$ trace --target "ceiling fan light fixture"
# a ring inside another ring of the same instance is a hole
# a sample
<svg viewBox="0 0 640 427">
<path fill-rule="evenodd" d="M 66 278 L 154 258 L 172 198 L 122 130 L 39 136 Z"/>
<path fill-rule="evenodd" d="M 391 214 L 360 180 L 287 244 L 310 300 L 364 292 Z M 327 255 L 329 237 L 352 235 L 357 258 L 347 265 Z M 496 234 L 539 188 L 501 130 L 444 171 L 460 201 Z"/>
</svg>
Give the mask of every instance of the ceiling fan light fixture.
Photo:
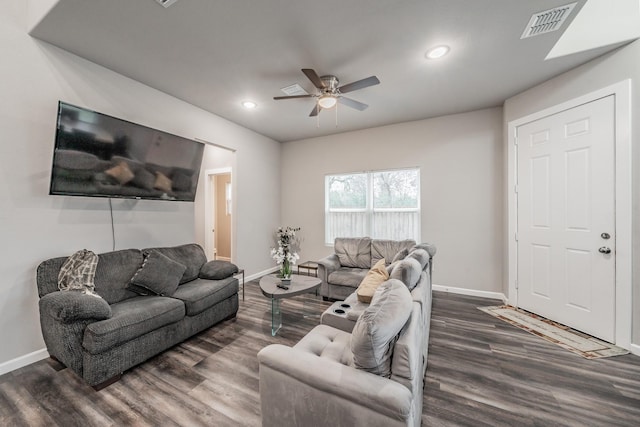
<svg viewBox="0 0 640 427">
<path fill-rule="evenodd" d="M 318 100 L 318 105 L 324 109 L 329 109 L 335 106 L 337 102 L 337 98 L 333 95 L 329 94 L 323 94 Z"/>
<path fill-rule="evenodd" d="M 425 55 L 427 59 L 437 59 L 441 58 L 446 55 L 449 51 L 451 49 L 447 46 L 445 45 L 441 45 L 433 48 L 427 51 Z"/>
</svg>

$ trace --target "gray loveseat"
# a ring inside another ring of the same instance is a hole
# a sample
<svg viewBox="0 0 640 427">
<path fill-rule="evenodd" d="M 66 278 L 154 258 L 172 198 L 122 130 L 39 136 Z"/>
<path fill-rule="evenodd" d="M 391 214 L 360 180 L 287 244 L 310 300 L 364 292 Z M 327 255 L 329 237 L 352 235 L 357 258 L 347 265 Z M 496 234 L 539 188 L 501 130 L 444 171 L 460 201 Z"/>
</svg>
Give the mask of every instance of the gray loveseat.
<svg viewBox="0 0 640 427">
<path fill-rule="evenodd" d="M 400 241 L 380 239 L 372 239 L 367 237 L 359 238 L 336 238 L 334 242 L 334 253 L 318 261 L 318 275 L 322 282 L 318 293 L 326 299 L 342 300 L 352 293 L 358 286 L 367 273 L 380 259 L 384 258 L 388 266 L 400 252 L 410 249 L 417 243 L 413 240 L 404 240 Z"/>
<path fill-rule="evenodd" d="M 208 262 L 202 248 L 194 243 L 175 247 L 119 250 L 98 255 L 98 262 L 95 273 L 95 291 L 101 298 L 73 291 L 58 291 L 58 274 L 67 257 L 45 260 L 37 267 L 37 280 L 41 326 L 44 340 L 50 355 L 78 374 L 90 385 L 97 389 L 116 381 L 123 372 L 201 331 L 226 319 L 235 317 L 238 309 L 238 280 L 233 277 L 234 270 L 221 266 L 219 261 Z M 176 273 L 177 289 L 166 296 L 155 295 L 151 292 L 141 296 L 140 286 L 133 292 L 132 279 L 142 268 L 144 262 L 145 269 L 154 268 L 150 273 L 160 281 Z M 177 272 L 167 266 L 179 266 Z"/>
<path fill-rule="evenodd" d="M 347 300 L 334 303 L 322 316 L 322 324 L 314 328 L 293 347 L 275 344 L 267 346 L 259 352 L 261 409 L 263 426 L 367 426 L 419 426 L 421 422 L 424 379 L 427 363 L 432 298 L 430 267 L 435 251 L 434 245 L 420 244 L 403 260 L 392 266 L 390 278 L 377 289 L 370 304 L 358 303 L 351 295 Z M 387 370 L 379 370 L 378 365 L 385 356 L 389 358 Z M 369 345 L 374 349 L 374 361 L 367 359 Z M 405 295 L 388 295 L 403 288 Z M 343 314 L 331 315 L 335 309 L 343 309 Z M 352 313 L 353 317 L 347 318 L 346 313 Z"/>
</svg>

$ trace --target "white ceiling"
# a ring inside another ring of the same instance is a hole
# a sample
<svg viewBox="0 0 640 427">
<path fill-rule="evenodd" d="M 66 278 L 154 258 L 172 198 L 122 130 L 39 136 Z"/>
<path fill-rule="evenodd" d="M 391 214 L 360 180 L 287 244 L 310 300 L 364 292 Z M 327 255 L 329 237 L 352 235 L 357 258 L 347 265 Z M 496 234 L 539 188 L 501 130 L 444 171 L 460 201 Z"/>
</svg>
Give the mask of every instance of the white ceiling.
<svg viewBox="0 0 640 427">
<path fill-rule="evenodd" d="M 522 40 L 520 36 L 533 13 L 568 4 L 572 0 L 322 0 L 179 0 L 166 10 L 154 0 L 112 0 L 106 1 L 60 0 L 31 31 L 32 35 L 278 141 L 288 141 L 426 118 L 502 105 L 505 99 L 602 54 L 620 44 L 548 60 L 544 60 L 566 27 L 558 31 Z M 363 113 L 340 105 L 337 125 L 334 110 L 323 110 L 318 119 L 308 117 L 314 105 L 312 99 L 274 101 L 272 97 L 284 95 L 279 89 L 297 82 L 310 93 L 314 88 L 300 68 L 314 68 L 320 75 L 333 74 L 344 84 L 375 74 L 382 84 L 350 93 L 349 97 L 371 105 Z M 451 46 L 451 53 L 441 60 L 426 60 L 424 54 L 427 49 L 441 43 Z M 241 105 L 242 100 L 254 100 L 259 106 L 254 110 L 245 110 Z M 569 22 L 579 12 L 586 0 L 578 0 Z"/>
</svg>

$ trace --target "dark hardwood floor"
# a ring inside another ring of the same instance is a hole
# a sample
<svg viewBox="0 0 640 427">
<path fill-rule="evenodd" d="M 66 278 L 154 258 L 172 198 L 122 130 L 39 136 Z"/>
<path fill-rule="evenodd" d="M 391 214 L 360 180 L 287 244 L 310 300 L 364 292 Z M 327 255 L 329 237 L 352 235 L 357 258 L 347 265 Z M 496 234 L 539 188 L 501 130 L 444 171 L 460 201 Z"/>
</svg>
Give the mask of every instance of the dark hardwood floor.
<svg viewBox="0 0 640 427">
<path fill-rule="evenodd" d="M 260 426 L 257 351 L 271 343 L 294 344 L 320 320 L 301 316 L 302 310 L 320 313 L 330 304 L 305 296 L 300 296 L 282 303 L 284 325 L 277 337 L 270 337 L 270 306 L 255 281 L 247 283 L 246 300 L 241 303 L 237 319 L 225 322 L 209 329 L 124 374 L 120 381 L 96 393 L 74 374 L 52 360 L 44 360 L 0 377 L 0 426 Z M 477 310 L 477 306 L 497 304 L 492 300 L 435 292 L 423 413 L 423 426 L 640 426 L 640 357 L 630 355 L 588 361 Z"/>
</svg>

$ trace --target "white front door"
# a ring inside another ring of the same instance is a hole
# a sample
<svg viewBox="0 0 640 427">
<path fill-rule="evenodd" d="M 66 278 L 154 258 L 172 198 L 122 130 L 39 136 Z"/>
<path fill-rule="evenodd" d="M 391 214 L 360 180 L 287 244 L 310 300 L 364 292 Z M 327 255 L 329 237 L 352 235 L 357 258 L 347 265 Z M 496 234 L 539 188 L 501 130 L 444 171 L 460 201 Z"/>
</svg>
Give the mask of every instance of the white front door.
<svg viewBox="0 0 640 427">
<path fill-rule="evenodd" d="M 615 342 L 615 211 L 614 96 L 609 96 L 517 127 L 517 252 L 517 270 L 518 306 L 522 308 L 610 342 Z"/>
</svg>

